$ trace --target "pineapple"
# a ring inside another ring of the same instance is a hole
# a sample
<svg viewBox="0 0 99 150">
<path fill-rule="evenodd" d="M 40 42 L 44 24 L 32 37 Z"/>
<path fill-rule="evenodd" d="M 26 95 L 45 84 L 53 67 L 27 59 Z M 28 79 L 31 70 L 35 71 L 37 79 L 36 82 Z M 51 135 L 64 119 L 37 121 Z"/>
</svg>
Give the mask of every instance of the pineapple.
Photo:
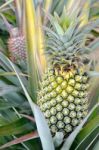
<svg viewBox="0 0 99 150">
<path fill-rule="evenodd" d="M 20 63 L 21 60 L 26 61 L 26 49 L 25 38 L 23 34 L 21 33 L 17 27 L 15 28 L 14 26 L 12 29 L 11 27 L 10 34 L 10 38 L 8 40 L 8 46 L 11 60 L 16 63 Z"/>
<path fill-rule="evenodd" d="M 23 28 L 21 27 L 15 27 L 9 23 L 7 19 L 6 20 L 5 16 L 1 15 L 7 30 L 9 32 L 10 36 L 8 40 L 8 47 L 10 58 L 14 63 L 19 64 L 23 61 L 26 62 L 27 56 L 26 44 Z"/>
<path fill-rule="evenodd" d="M 49 65 L 47 70 L 45 73 L 41 83 L 40 90 L 38 94 L 38 100 L 37 102 L 42 112 L 43 112 L 53 136 L 58 132 L 63 132 L 64 136 L 66 136 L 74 130 L 76 126 L 78 126 L 84 117 L 87 115 L 88 111 L 88 100 L 89 88 L 88 90 L 89 84 L 89 79 L 87 67 L 86 67 L 89 61 L 86 57 L 85 52 L 86 54 L 86 48 L 85 43 L 87 31 L 85 25 L 81 26 L 81 19 L 79 15 L 79 13 L 74 13 L 70 15 L 67 14 L 65 10 L 60 17 L 55 13 L 56 14 L 53 16 L 49 15 L 49 17 L 51 24 L 49 28 L 45 26 L 46 40 L 47 38 L 46 45 L 46 53 L 49 59 L 49 61 L 48 59 Z"/>
</svg>

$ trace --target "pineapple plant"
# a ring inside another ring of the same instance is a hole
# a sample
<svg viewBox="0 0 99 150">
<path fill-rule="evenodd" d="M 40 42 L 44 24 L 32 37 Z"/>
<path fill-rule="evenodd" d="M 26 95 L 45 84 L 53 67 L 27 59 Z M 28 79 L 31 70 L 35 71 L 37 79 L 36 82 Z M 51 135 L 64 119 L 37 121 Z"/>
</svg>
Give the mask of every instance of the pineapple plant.
<svg viewBox="0 0 99 150">
<path fill-rule="evenodd" d="M 85 26 L 81 26 L 81 18 L 79 14 L 79 10 L 76 14 L 76 10 L 70 13 L 70 12 L 65 9 L 60 17 L 59 17 L 56 13 L 54 17 L 49 15 L 49 17 L 51 25 L 49 28 L 45 26 L 46 38 L 46 45 L 45 54 L 46 52 L 48 58 L 49 66 L 43 78 L 40 87 L 41 85 L 41 90 L 39 91 L 38 98 L 38 106 L 39 104 L 41 110 L 44 114 L 48 122 L 50 128 L 53 135 L 57 132 L 63 132 L 65 136 L 67 135 L 74 130 L 76 126 L 80 124 L 83 118 L 87 115 L 89 102 L 88 101 L 89 90 L 90 78 L 87 72 L 91 69 L 86 69 L 89 62 L 89 61 L 85 54 L 86 54 L 87 49 L 85 45 L 84 45 L 87 38 L 87 30 L 85 33 Z"/>
<path fill-rule="evenodd" d="M 5 38 L 9 46 L 9 51 L 11 55 L 10 60 L 4 51 L 8 51 L 3 45 L 3 40 L 0 41 L 0 63 L 1 61 L 0 68 L 0 149 L 17 150 L 17 149 L 32 150 L 65 150 L 92 149 L 94 146 L 97 147 L 99 117 L 97 116 L 99 104 L 98 103 L 99 92 L 98 91 L 93 84 L 94 79 L 90 76 L 98 76 L 99 73 L 92 70 L 94 65 L 89 54 L 92 51 L 98 46 L 97 42 L 90 44 L 91 41 L 87 43 L 87 37 L 93 33 L 91 32 L 98 22 L 97 21 L 90 23 L 87 16 L 89 12 L 90 7 L 86 8 L 83 4 L 89 6 L 87 2 L 83 2 L 80 0 L 75 4 L 75 0 L 54 1 L 54 0 L 41 1 L 15 0 L 8 0 L 0 6 L 0 14 L 4 20 L 0 18 L 6 26 L 10 35 L 9 40 Z M 20 60 L 23 56 L 23 61 L 28 63 L 25 66 L 25 74 L 23 66 L 19 65 Z M 93 85 L 94 87 L 93 93 L 90 90 L 89 86 Z M 46 12 L 46 13 L 41 12 L 43 6 Z M 45 58 L 48 60 L 45 66 Z M 99 83 L 97 78 L 95 82 Z M 18 23 L 16 26 L 15 19 Z M 24 18 L 20 18 L 22 14 Z M 27 53 L 24 53 L 26 48 Z M 12 20 L 14 16 L 15 20 Z M 42 29 L 43 23 L 44 27 Z M 0 37 L 2 39 L 2 34 Z M 99 88 L 97 84 L 97 89 Z M 11 18 L 9 15 L 10 12 Z"/>
</svg>

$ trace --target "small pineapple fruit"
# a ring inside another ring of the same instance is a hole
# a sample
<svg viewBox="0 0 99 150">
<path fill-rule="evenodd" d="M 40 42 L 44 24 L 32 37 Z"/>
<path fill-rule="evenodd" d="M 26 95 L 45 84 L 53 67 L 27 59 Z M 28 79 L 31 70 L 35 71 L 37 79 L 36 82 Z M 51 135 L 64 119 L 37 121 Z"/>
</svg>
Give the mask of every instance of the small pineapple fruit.
<svg viewBox="0 0 99 150">
<path fill-rule="evenodd" d="M 16 63 L 20 63 L 20 61 L 26 61 L 26 47 L 25 38 L 23 34 L 24 33 L 21 33 L 17 27 L 16 28 L 12 28 L 10 31 L 10 38 L 8 40 L 8 46 L 11 60 Z"/>
<path fill-rule="evenodd" d="M 59 16 L 55 14 L 55 16 L 49 16 L 50 18 L 51 25 L 49 28 L 45 26 L 45 31 L 47 39 L 46 44 L 46 53 L 48 57 L 49 61 L 49 66 L 42 80 L 40 90 L 38 94 L 38 100 L 37 102 L 47 121 L 53 136 L 54 136 L 56 132 L 63 132 L 64 136 L 66 136 L 75 129 L 76 126 L 79 125 L 83 118 L 87 115 L 88 109 L 88 96 L 89 90 L 88 88 L 89 84 L 89 80 L 88 71 L 85 66 L 88 64 L 86 63 L 85 65 L 85 59 L 86 57 L 84 55 L 86 51 L 85 43 L 87 31 L 84 26 L 82 28 L 80 25 L 81 21 L 79 16 L 78 18 L 77 12 L 76 14 L 68 15 L 63 14 L 59 18 Z"/>
</svg>

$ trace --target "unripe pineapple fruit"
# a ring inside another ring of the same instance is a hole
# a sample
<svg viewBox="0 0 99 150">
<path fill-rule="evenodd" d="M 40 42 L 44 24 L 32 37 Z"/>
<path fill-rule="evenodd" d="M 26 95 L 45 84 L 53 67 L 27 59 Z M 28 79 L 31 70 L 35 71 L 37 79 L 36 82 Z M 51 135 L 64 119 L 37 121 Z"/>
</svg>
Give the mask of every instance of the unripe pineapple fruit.
<svg viewBox="0 0 99 150">
<path fill-rule="evenodd" d="M 24 35 L 20 32 L 18 28 L 12 28 L 10 31 L 10 38 L 8 40 L 8 46 L 11 60 L 16 63 L 20 63 L 20 61 L 26 61 L 26 46 L 25 39 Z"/>
<path fill-rule="evenodd" d="M 90 68 L 87 67 L 89 61 L 85 54 L 87 49 L 85 43 L 87 35 L 89 31 L 88 29 L 88 32 L 86 26 L 81 26 L 81 19 L 78 12 L 71 14 L 70 13 L 66 14 L 68 12 L 63 10 L 63 14 L 59 17 L 56 13 L 55 16 L 53 16 L 49 15 L 49 19 L 51 23 L 50 27 L 45 27 L 46 41 L 46 47 L 45 52 L 47 55 L 49 67 L 46 72 L 43 78 L 41 83 L 41 87 L 38 93 L 38 100 L 37 102 L 47 121 L 50 129 L 52 133 L 52 135 L 55 135 L 57 131 L 58 132 L 63 132 L 64 136 L 66 136 L 75 129 L 75 127 L 79 125 L 83 118 L 87 115 L 88 111 L 88 99 L 89 89 L 88 87 L 90 83 L 88 72 Z"/>
<path fill-rule="evenodd" d="M 86 115 L 88 110 L 88 101 L 87 97 L 88 81 L 88 77 L 86 73 L 81 73 L 79 69 L 77 70 L 73 69 L 66 71 L 68 70 L 62 70 L 65 68 L 60 69 L 60 71 L 56 68 L 48 69 L 44 77 L 44 81 L 41 83 L 41 87 L 42 87 L 39 93 L 38 101 L 38 105 L 39 105 L 42 112 L 44 112 L 44 114 L 48 122 L 50 128 L 53 135 L 57 132 L 60 131 L 64 133 L 64 135 L 65 135 L 73 130 L 81 121 Z"/>
</svg>

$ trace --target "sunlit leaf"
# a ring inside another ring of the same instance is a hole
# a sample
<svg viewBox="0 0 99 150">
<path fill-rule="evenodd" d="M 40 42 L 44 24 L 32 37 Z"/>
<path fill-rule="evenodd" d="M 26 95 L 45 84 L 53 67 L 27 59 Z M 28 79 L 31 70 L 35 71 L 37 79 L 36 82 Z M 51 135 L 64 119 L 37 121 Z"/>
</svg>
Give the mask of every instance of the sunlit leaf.
<svg viewBox="0 0 99 150">
<path fill-rule="evenodd" d="M 37 9 L 37 19 L 38 17 L 37 22 L 38 27 L 37 25 L 38 28 L 37 33 L 37 38 L 38 38 L 37 42 L 38 50 L 39 60 L 40 62 L 38 66 L 40 66 L 42 70 L 40 71 L 44 72 L 46 67 L 46 60 L 44 52 L 45 53 L 44 51 L 45 49 L 44 43 L 45 44 L 44 34 L 42 26 L 42 22 L 41 18 L 42 20 L 41 15 L 41 9 L 40 4 Z"/>
<path fill-rule="evenodd" d="M 26 29 L 25 31 L 26 33 L 26 42 L 27 46 L 28 62 L 28 70 L 30 78 L 29 79 L 29 83 L 31 96 L 35 102 L 37 100 L 37 96 L 38 82 L 38 76 L 37 71 L 38 73 L 37 64 L 37 59 L 36 61 L 37 55 L 37 41 L 36 26 L 36 21 L 35 10 L 33 0 L 26 0 L 24 1 L 25 5 L 25 21 L 26 27 L 25 25 Z"/>
</svg>

